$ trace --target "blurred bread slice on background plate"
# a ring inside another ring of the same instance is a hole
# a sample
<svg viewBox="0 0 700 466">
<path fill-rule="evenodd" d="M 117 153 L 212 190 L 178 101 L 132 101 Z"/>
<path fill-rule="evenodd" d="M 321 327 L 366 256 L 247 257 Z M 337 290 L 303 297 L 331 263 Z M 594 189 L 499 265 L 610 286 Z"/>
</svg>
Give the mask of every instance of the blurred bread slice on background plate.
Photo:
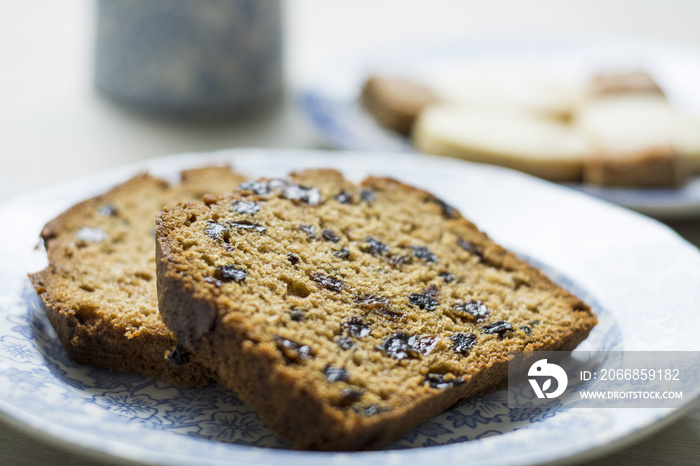
<svg viewBox="0 0 700 466">
<path fill-rule="evenodd" d="M 650 74 L 644 70 L 640 69 L 623 71 L 599 73 L 593 77 L 590 84 L 588 94 L 594 96 L 627 93 L 649 93 L 656 94 L 661 96 L 665 95 L 662 89 Z"/>
<path fill-rule="evenodd" d="M 504 64 L 481 64 L 477 66 L 460 66 L 431 80 L 430 85 L 440 102 L 493 107 L 518 108 L 539 113 L 551 118 L 567 121 L 584 96 L 585 91 L 584 87 L 571 80 L 560 79 L 554 73 L 546 73 L 533 67 Z"/>
<path fill-rule="evenodd" d="M 690 174 L 700 174 L 700 119 L 673 106 L 661 93 L 638 93 L 634 92 L 602 96 L 588 100 L 580 106 L 576 113 L 573 124 L 600 152 L 611 154 L 631 154 L 651 151 L 656 148 L 673 148 L 677 153 L 677 170 Z"/>
<path fill-rule="evenodd" d="M 583 174 L 584 183 L 597 186 L 612 186 L 620 188 L 647 188 L 680 187 L 687 181 L 687 167 L 679 153 L 671 146 L 663 147 L 650 147 L 638 150 L 617 152 L 599 152 L 584 163 Z"/>
<path fill-rule="evenodd" d="M 455 157 L 471 161 L 494 164 L 518 170 L 553 181 L 581 181 L 584 160 L 592 156 L 593 150 L 587 139 L 568 124 L 534 112 L 506 106 L 497 107 L 473 105 L 438 104 L 427 107 L 419 116 L 415 123 L 412 135 L 413 144 L 419 152 Z"/>
<path fill-rule="evenodd" d="M 419 113 L 427 106 L 437 102 L 437 97 L 430 87 L 414 79 L 377 74 L 369 77 L 364 83 L 361 94 L 361 98 L 365 107 L 381 126 L 408 136 Z"/>
</svg>

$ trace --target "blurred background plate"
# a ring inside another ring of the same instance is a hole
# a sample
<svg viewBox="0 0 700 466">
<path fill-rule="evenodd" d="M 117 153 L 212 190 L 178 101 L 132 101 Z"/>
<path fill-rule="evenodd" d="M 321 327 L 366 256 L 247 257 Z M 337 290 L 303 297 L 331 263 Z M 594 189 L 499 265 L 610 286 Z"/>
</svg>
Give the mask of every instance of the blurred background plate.
<svg viewBox="0 0 700 466">
<path fill-rule="evenodd" d="M 527 37 L 500 35 L 492 38 L 458 37 L 419 40 L 358 51 L 321 68 L 300 86 L 298 100 L 305 114 L 330 145 L 344 150 L 415 152 L 408 140 L 379 126 L 358 101 L 362 84 L 372 73 L 385 72 L 428 81 L 456 66 L 497 63 L 524 64 L 570 81 L 581 83 L 600 71 L 612 69 L 644 69 L 660 84 L 672 105 L 700 116 L 700 48 L 654 40 L 602 35 Z M 700 216 L 700 176 L 679 189 L 627 189 L 597 188 L 576 184 L 571 187 L 646 214 L 665 219 Z"/>
<path fill-rule="evenodd" d="M 380 451 L 352 453 L 294 452 L 272 435 L 256 415 L 232 393 L 213 387 L 188 390 L 147 378 L 106 371 L 71 362 L 57 338 L 26 275 L 47 265 L 43 248 L 37 247 L 38 233 L 46 222 L 74 203 L 97 194 L 143 170 L 173 180 L 181 169 L 211 164 L 229 164 L 249 176 L 284 176 L 288 171 L 320 166 L 337 168 L 356 181 L 369 174 L 391 176 L 433 192 L 456 207 L 499 242 L 542 267 L 553 278 L 591 303 L 601 322 L 579 349 L 596 350 L 699 351 L 697 336 L 700 271 L 700 252 L 660 223 L 565 188 L 511 170 L 418 154 L 358 153 L 260 149 L 173 156 L 112 170 L 24 196 L 0 206 L 0 214 L 20 227 L 0 230 L 0 415 L 39 438 L 95 455 L 150 464 L 250 464 L 307 465 L 462 464 L 468 457 L 470 464 L 537 464 L 598 456 L 623 446 L 663 426 L 689 410 L 697 393 L 684 394 L 682 409 L 576 409 L 576 399 L 555 400 L 543 410 L 525 415 L 508 408 L 504 392 L 493 393 L 439 415 Z M 700 379 L 700 371 L 689 371 L 687 380 Z"/>
</svg>

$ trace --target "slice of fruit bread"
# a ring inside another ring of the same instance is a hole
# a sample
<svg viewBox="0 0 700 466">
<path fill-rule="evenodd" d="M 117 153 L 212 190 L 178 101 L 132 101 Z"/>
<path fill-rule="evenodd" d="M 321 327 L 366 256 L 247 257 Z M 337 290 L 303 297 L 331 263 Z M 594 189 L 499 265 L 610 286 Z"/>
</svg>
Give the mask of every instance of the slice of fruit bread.
<svg viewBox="0 0 700 466">
<path fill-rule="evenodd" d="M 48 317 L 71 358 L 78 362 L 126 372 L 147 375 L 185 386 L 209 384 L 212 374 L 200 364 L 189 363 L 187 354 L 177 347 L 175 335 L 163 323 L 157 308 L 154 232 L 156 214 L 166 205 L 189 199 L 201 198 L 205 193 L 222 193 L 234 190 L 245 178 L 225 167 L 207 167 L 183 171 L 181 183 L 175 185 L 146 174 L 137 176 L 103 194 L 75 205 L 46 225 L 41 233 L 47 252 L 49 264 L 47 268 L 29 277 L 44 304 Z"/>
<path fill-rule="evenodd" d="M 346 181 L 340 173 L 324 169 L 291 174 L 290 179 L 248 182 L 231 194 L 165 208 L 158 216 L 156 231 L 159 308 L 167 325 L 178 334 L 184 347 L 256 410 L 273 431 L 300 449 L 347 450 L 375 448 L 396 438 L 462 399 L 476 397 L 505 385 L 509 350 L 569 350 L 586 338 L 597 319 L 585 303 L 494 242 L 446 203 L 426 192 L 387 178 L 368 178 L 359 185 Z"/>
</svg>

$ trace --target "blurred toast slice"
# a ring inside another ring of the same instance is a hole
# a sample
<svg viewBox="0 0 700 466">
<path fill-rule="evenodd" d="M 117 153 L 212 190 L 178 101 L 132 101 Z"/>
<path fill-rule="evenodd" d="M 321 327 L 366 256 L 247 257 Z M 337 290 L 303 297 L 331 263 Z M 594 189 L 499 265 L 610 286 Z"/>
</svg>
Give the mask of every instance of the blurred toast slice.
<svg viewBox="0 0 700 466">
<path fill-rule="evenodd" d="M 700 174 L 700 118 L 677 109 L 660 94 L 646 93 L 627 93 L 602 97 L 588 101 L 579 108 L 573 123 L 577 129 L 582 132 L 601 153 L 620 154 L 648 154 L 642 159 L 649 160 L 647 155 L 661 148 L 673 148 L 678 154 L 678 166 L 672 170 L 680 173 L 685 170 L 690 174 Z M 674 158 L 666 155 L 667 160 Z"/>
<path fill-rule="evenodd" d="M 545 117 L 563 121 L 567 121 L 584 96 L 584 88 L 573 82 L 566 81 L 555 76 L 529 67 L 513 65 L 473 65 L 475 66 L 460 67 L 436 77 L 430 84 L 440 101 L 451 104 L 508 109 L 516 109 L 533 112 Z"/>
<path fill-rule="evenodd" d="M 632 152 L 612 153 L 601 153 L 587 161 L 584 165 L 584 182 L 588 184 L 602 186 L 645 188 L 666 187 L 679 187 L 686 181 L 687 171 L 683 160 L 676 150 L 669 146 L 664 147 L 652 147 Z"/>
<path fill-rule="evenodd" d="M 416 122 L 413 133 L 413 143 L 418 150 L 425 153 L 455 157 L 471 161 L 494 164 L 518 170 L 553 181 L 581 181 L 583 161 L 593 153 L 588 141 L 567 124 L 530 112 L 513 109 L 455 105 L 434 105 L 423 111 Z"/>
<path fill-rule="evenodd" d="M 436 102 L 437 98 L 429 87 L 411 79 L 379 75 L 373 75 L 364 84 L 361 96 L 364 106 L 377 121 L 386 128 L 405 135 L 409 134 L 416 118 L 422 109 L 428 105 Z"/>
<path fill-rule="evenodd" d="M 645 70 L 633 70 L 631 71 L 609 73 L 601 73 L 594 76 L 591 82 L 589 91 L 590 95 L 595 96 L 611 95 L 629 93 L 648 93 L 663 96 L 664 94 L 661 88 L 653 78 Z"/>
</svg>

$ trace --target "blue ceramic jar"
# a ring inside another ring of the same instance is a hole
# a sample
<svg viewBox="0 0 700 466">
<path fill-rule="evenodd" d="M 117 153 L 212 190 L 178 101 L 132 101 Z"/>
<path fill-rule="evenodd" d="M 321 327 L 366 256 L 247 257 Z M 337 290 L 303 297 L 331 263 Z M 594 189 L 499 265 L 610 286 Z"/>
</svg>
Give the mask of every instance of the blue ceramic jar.
<svg viewBox="0 0 700 466">
<path fill-rule="evenodd" d="M 98 89 L 113 99 L 132 107 L 179 117 L 213 117 L 237 115 L 269 105 L 281 97 L 283 85 L 282 15 L 279 0 L 98 0 L 95 51 L 95 79 Z"/>
</svg>

